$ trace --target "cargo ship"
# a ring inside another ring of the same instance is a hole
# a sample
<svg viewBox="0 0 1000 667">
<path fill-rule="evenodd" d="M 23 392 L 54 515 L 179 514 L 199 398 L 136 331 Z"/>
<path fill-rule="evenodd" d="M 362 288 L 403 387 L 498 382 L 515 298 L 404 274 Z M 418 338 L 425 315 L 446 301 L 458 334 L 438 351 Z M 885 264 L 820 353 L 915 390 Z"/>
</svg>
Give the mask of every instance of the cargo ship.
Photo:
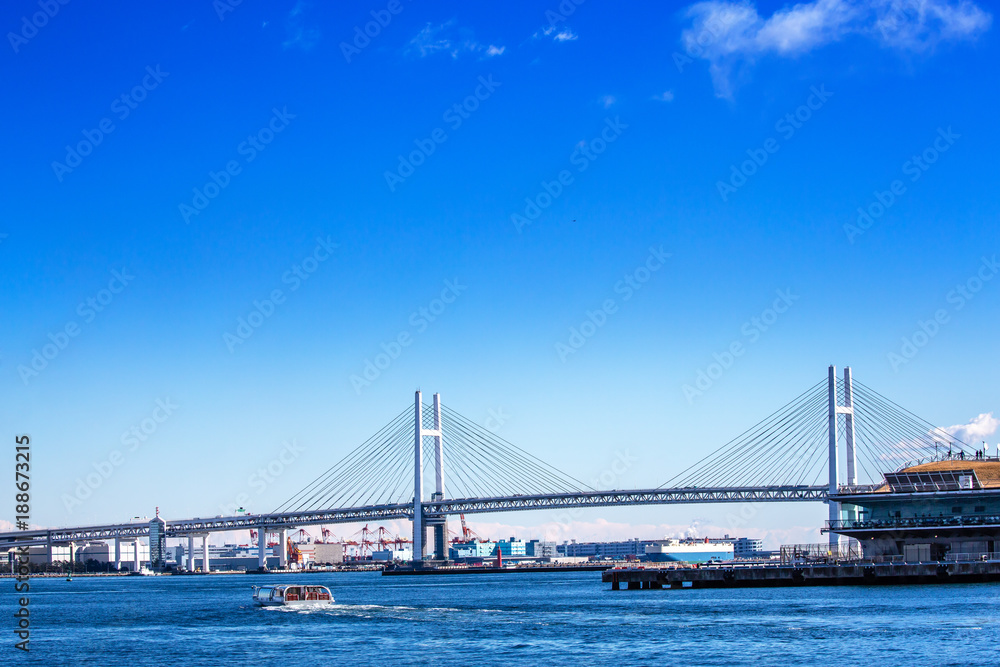
<svg viewBox="0 0 1000 667">
<path fill-rule="evenodd" d="M 646 545 L 645 550 L 646 561 L 654 562 L 674 562 L 703 563 L 713 561 L 726 561 L 734 559 L 734 542 L 706 539 L 700 540 L 691 540 L 667 539 Z"/>
</svg>

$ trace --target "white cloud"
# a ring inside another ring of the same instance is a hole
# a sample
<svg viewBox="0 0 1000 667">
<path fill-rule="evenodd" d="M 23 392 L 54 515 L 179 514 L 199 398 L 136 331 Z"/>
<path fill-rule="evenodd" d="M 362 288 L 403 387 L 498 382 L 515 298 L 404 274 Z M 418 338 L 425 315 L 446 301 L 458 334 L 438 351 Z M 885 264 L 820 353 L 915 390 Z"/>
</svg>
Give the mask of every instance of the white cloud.
<svg viewBox="0 0 1000 667">
<path fill-rule="evenodd" d="M 550 25 L 534 33 L 532 38 L 536 39 L 552 36 L 553 41 L 560 42 L 574 41 L 578 39 L 577 35 L 571 28 L 564 28 L 557 31 L 556 27 Z"/>
<path fill-rule="evenodd" d="M 975 447 L 988 439 L 988 437 L 994 434 L 1000 426 L 1000 419 L 995 418 L 992 412 L 980 414 L 965 424 L 955 425 L 942 429 L 946 432 L 964 442 Z"/>
<path fill-rule="evenodd" d="M 308 6 L 303 1 L 299 0 L 288 15 L 285 23 L 287 38 L 283 43 L 284 48 L 291 48 L 295 47 L 307 50 L 315 46 L 320 41 L 321 33 L 318 29 L 305 26 L 303 15 Z"/>
<path fill-rule="evenodd" d="M 470 30 L 462 28 L 454 29 L 455 21 L 453 19 L 436 26 L 429 22 L 409 43 L 406 52 L 421 57 L 425 57 L 440 53 L 448 53 L 454 60 L 464 53 L 478 53 L 488 57 L 498 56 L 504 53 L 506 46 L 484 45 L 474 39 Z"/>
<path fill-rule="evenodd" d="M 693 5 L 686 11 L 692 25 L 682 33 L 681 39 L 688 57 L 707 59 L 717 96 L 732 97 L 734 69 L 752 64 L 757 58 L 769 55 L 791 57 L 803 54 L 853 34 L 871 38 L 888 48 L 918 52 L 932 49 L 942 41 L 973 40 L 990 27 L 993 17 L 970 0 L 815 0 L 780 9 L 767 18 L 760 16 L 755 5 L 747 0 L 736 2 L 711 0 Z"/>
<path fill-rule="evenodd" d="M 674 99 L 674 93 L 669 90 L 662 93 L 658 94 L 652 96 L 652 99 L 663 102 L 672 102 Z"/>
</svg>

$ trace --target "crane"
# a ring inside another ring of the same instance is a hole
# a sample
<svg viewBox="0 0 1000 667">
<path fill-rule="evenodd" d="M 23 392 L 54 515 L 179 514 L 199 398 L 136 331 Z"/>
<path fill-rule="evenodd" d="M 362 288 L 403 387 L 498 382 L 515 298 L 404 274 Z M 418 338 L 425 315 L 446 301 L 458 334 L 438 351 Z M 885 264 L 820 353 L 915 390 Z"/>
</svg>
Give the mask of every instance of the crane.
<svg viewBox="0 0 1000 667">
<path fill-rule="evenodd" d="M 359 556 L 362 560 L 368 556 L 370 548 L 376 544 L 371 538 L 375 535 L 375 531 L 370 530 L 368 525 L 366 523 L 360 531 L 359 531 L 353 535 L 360 535 L 360 543 Z"/>
<path fill-rule="evenodd" d="M 291 538 L 289 537 L 286 545 L 288 557 L 288 561 L 291 563 L 301 563 L 301 553 L 297 545 L 293 543 Z"/>
<path fill-rule="evenodd" d="M 462 536 L 464 541 L 467 542 L 473 541 L 473 539 L 481 540 L 482 538 L 472 530 L 468 528 L 464 514 L 460 514 L 462 530 Z"/>
<path fill-rule="evenodd" d="M 390 534 L 388 530 L 383 526 L 379 526 L 377 534 L 377 543 L 380 550 L 385 550 L 391 547 L 392 541 L 389 536 Z"/>
</svg>

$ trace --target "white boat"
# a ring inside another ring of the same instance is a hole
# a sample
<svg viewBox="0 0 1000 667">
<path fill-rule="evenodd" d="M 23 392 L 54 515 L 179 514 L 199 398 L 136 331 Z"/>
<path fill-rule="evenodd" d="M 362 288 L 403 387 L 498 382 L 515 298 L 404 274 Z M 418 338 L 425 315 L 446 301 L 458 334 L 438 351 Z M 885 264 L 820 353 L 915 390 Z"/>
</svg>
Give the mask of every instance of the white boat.
<svg viewBox="0 0 1000 667">
<path fill-rule="evenodd" d="M 261 606 L 318 605 L 332 604 L 334 599 L 329 589 L 323 586 L 313 585 L 270 585 L 266 586 L 253 586 L 253 601 Z"/>
</svg>

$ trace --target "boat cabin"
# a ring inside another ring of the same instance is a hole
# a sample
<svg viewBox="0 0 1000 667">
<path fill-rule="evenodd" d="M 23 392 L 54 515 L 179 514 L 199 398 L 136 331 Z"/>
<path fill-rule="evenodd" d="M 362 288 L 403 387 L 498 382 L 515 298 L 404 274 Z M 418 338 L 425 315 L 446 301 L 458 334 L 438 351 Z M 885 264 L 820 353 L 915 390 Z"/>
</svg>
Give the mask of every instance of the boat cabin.
<svg viewBox="0 0 1000 667">
<path fill-rule="evenodd" d="M 305 603 L 333 603 L 333 597 L 329 589 L 323 586 L 311 585 L 271 585 L 269 586 L 254 586 L 253 601 L 262 606 L 276 606 Z"/>
</svg>

